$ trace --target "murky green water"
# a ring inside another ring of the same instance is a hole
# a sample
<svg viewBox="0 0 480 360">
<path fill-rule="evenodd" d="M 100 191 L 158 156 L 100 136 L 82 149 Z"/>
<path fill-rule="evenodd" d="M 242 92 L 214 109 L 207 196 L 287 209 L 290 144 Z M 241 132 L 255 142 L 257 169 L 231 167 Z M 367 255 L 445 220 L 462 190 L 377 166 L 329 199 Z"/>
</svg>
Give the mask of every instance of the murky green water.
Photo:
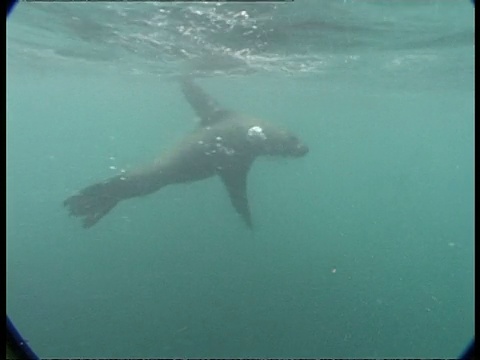
<svg viewBox="0 0 480 360">
<path fill-rule="evenodd" d="M 286 4 L 20 3 L 7 24 L 7 311 L 17 326 L 40 357 L 342 357 L 388 357 L 449 358 L 457 356 L 473 335 L 474 302 L 473 293 L 473 8 L 470 2 L 420 1 L 298 1 Z M 194 127 L 193 114 L 174 77 L 186 71 L 196 73 L 199 84 L 227 107 L 272 120 L 293 130 L 311 147 L 305 159 L 257 160 L 249 176 L 249 197 L 256 227 L 253 233 L 245 228 L 218 179 L 169 187 L 147 197 L 123 202 L 91 230 L 86 230 L 62 208 L 62 200 L 85 186 L 152 160 Z"/>
</svg>

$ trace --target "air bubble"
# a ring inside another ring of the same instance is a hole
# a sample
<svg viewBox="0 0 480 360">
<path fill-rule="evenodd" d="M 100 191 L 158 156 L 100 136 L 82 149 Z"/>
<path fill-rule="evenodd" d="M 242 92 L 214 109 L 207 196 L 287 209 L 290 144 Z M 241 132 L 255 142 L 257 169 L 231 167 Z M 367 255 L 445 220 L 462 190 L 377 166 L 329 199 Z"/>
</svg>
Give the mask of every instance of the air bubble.
<svg viewBox="0 0 480 360">
<path fill-rule="evenodd" d="M 264 135 L 263 129 L 259 126 L 254 126 L 250 128 L 249 128 L 247 132 L 247 136 L 253 139 L 258 139 L 265 140 L 266 138 L 265 133 Z"/>
</svg>

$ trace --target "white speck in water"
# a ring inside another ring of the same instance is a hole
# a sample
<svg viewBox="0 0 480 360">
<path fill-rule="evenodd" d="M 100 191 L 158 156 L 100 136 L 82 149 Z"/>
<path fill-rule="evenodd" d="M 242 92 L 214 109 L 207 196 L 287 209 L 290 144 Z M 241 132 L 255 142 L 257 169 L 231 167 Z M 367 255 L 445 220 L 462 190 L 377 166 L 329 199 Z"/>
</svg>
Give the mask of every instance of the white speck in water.
<svg viewBox="0 0 480 360">
<path fill-rule="evenodd" d="M 114 170 L 118 169 L 115 167 L 117 166 L 113 166 L 113 165 L 109 167 L 109 169 Z"/>
<path fill-rule="evenodd" d="M 221 141 L 222 139 L 222 137 L 218 136 L 216 138 L 217 141 Z"/>
<path fill-rule="evenodd" d="M 110 156 L 109 158 L 110 160 L 114 160 L 117 159 L 113 156 Z"/>
<path fill-rule="evenodd" d="M 197 142 L 199 143 L 198 144 L 202 145 L 205 143 L 201 140 Z"/>
<path fill-rule="evenodd" d="M 185 331 L 188 330 L 188 326 L 185 326 L 181 328 L 176 331 L 175 333 L 180 333 Z"/>
<path fill-rule="evenodd" d="M 121 175 L 120 180 L 122 180 L 123 181 L 127 179 L 126 177 L 122 176 Z"/>
</svg>

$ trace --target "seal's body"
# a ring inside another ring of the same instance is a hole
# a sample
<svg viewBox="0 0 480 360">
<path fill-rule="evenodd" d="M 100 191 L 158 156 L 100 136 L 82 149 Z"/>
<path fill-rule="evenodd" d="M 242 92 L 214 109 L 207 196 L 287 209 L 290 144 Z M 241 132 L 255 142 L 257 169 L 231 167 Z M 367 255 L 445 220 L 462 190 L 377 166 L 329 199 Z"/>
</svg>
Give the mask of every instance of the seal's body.
<svg viewBox="0 0 480 360">
<path fill-rule="evenodd" d="M 83 217 L 83 227 L 88 228 L 94 225 L 120 201 L 130 198 L 149 194 L 171 184 L 191 182 L 219 175 L 227 189 L 233 205 L 250 228 L 252 224 L 248 203 L 246 181 L 249 168 L 256 157 L 264 155 L 301 157 L 308 152 L 308 148 L 299 141 L 295 135 L 270 123 L 220 108 L 206 93 L 189 79 L 183 79 L 182 84 L 183 93 L 201 120 L 200 127 L 188 136 L 170 151 L 166 152 L 152 164 L 114 177 L 88 187 L 63 201 L 72 216 Z"/>
</svg>

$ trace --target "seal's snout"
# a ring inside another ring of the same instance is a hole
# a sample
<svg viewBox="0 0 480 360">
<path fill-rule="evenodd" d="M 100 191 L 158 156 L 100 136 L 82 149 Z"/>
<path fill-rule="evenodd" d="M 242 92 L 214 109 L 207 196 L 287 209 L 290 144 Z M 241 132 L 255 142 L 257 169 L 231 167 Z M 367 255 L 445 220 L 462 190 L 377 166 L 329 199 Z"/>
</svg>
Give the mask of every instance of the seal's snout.
<svg viewBox="0 0 480 360">
<path fill-rule="evenodd" d="M 303 144 L 298 144 L 295 150 L 295 154 L 294 155 L 299 157 L 304 156 L 309 152 L 309 147 L 307 145 Z"/>
</svg>

